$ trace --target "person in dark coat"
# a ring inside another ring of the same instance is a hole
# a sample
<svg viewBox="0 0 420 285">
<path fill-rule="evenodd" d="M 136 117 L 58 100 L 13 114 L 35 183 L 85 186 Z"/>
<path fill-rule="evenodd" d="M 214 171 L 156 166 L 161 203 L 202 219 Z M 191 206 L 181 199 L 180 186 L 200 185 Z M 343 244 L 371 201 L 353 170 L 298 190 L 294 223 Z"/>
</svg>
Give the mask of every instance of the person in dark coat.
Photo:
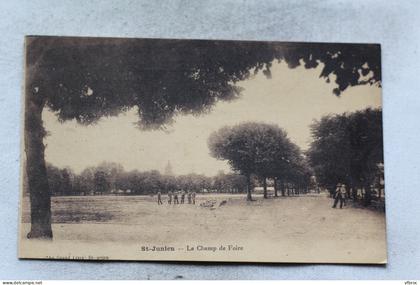
<svg viewBox="0 0 420 285">
<path fill-rule="evenodd" d="M 346 193 L 345 185 L 340 183 L 338 183 L 334 195 L 334 203 L 332 207 L 332 208 L 336 208 L 338 203 L 339 201 L 340 203 L 340 208 L 341 210 L 345 201 L 345 197 Z"/>
<path fill-rule="evenodd" d="M 172 191 L 169 191 L 168 194 L 168 204 L 171 204 L 172 202 L 172 198 L 173 194 Z"/>
<path fill-rule="evenodd" d="M 181 192 L 181 202 L 180 200 L 181 204 L 184 204 L 185 198 L 185 192 L 183 189 Z"/>
<path fill-rule="evenodd" d="M 174 192 L 174 204 L 179 204 L 178 195 L 179 193 L 178 192 Z"/>
<path fill-rule="evenodd" d="M 158 205 L 159 205 L 163 204 L 161 198 L 161 194 L 160 190 L 157 194 L 157 199 Z"/>
</svg>

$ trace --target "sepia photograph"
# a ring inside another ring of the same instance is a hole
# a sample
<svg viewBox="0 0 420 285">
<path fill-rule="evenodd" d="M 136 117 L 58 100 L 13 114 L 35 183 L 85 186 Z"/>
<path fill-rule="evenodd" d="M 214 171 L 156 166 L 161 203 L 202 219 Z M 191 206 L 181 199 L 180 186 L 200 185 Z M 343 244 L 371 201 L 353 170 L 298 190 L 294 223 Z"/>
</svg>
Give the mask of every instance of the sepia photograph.
<svg viewBox="0 0 420 285">
<path fill-rule="evenodd" d="M 39 259 L 233 262 L 387 264 L 381 82 L 381 50 L 378 44 L 323 43 L 161 39 L 26 36 L 25 41 L 25 79 L 23 91 L 19 258 Z"/>
</svg>

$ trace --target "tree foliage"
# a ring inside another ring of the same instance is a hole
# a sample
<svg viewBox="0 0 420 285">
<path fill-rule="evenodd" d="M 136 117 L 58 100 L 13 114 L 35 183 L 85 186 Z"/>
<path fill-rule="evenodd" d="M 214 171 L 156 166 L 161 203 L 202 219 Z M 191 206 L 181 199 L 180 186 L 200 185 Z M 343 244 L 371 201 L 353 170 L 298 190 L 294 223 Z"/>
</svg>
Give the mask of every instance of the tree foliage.
<svg viewBox="0 0 420 285">
<path fill-rule="evenodd" d="M 343 183 L 347 185 L 351 188 L 364 188 L 369 193 L 370 187 L 376 178 L 378 171 L 378 167 L 383 164 L 382 114 L 381 109 L 367 109 L 351 113 L 325 116 L 311 126 L 313 141 L 308 152 L 309 160 L 313 168 L 317 178 L 318 183 L 327 188 L 331 189 L 338 183 Z"/>
<path fill-rule="evenodd" d="M 167 193 L 173 191 L 218 192 L 222 193 L 233 192 L 239 193 L 245 191 L 246 187 L 245 177 L 239 174 L 219 172 L 216 176 L 207 176 L 200 174 L 193 173 L 181 175 L 173 175 L 161 174 L 158 170 L 142 171 L 135 170 L 131 171 L 125 171 L 121 165 L 116 163 L 103 162 L 97 166 L 84 169 L 80 174 L 76 174 L 70 168 L 58 168 L 48 163 L 47 169 L 49 184 L 53 195 L 82 195 L 115 194 L 153 195 L 160 191 L 162 193 Z"/>
<path fill-rule="evenodd" d="M 47 164 L 48 181 L 51 188 L 55 189 L 55 193 L 60 193 L 58 194 L 65 195 L 71 193 L 73 189 L 72 188 L 72 181 L 74 177 L 74 173 L 68 168 L 65 168 L 61 169 L 54 166 L 50 164 Z"/>
<path fill-rule="evenodd" d="M 270 124 L 252 122 L 248 122 L 231 127 L 224 127 L 217 131 L 211 134 L 208 140 L 208 145 L 212 156 L 221 160 L 227 160 L 233 170 L 238 171 L 249 179 L 250 175 L 255 174 L 261 178 L 264 186 L 264 197 L 267 197 L 267 192 L 266 178 L 272 177 L 287 176 L 289 180 L 296 179 L 299 181 L 304 166 L 299 148 L 289 140 L 285 131 L 277 126 Z M 249 192 L 248 199 L 250 199 L 250 191 Z"/>
<path fill-rule="evenodd" d="M 225 174 L 224 172 L 220 172 L 214 177 L 213 188 L 218 192 L 225 192 L 238 193 L 242 193 L 246 191 L 247 184 L 246 177 L 242 175 L 233 173 Z"/>
</svg>

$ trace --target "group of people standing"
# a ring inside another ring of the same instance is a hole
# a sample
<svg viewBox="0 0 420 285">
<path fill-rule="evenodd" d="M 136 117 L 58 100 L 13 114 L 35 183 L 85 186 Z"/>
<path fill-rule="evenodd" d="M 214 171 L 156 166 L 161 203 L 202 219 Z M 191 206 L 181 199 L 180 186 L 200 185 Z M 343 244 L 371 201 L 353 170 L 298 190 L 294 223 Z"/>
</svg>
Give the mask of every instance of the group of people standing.
<svg viewBox="0 0 420 285">
<path fill-rule="evenodd" d="M 175 192 L 169 191 L 168 194 L 168 204 L 184 204 L 185 202 L 185 198 L 187 198 L 188 205 L 189 204 L 195 204 L 196 200 L 196 192 L 189 192 L 191 191 L 186 192 L 184 190 L 180 191 L 173 191 Z M 159 205 L 163 204 L 162 200 L 162 196 L 161 192 L 158 192 L 157 195 L 158 201 L 158 205 Z"/>
</svg>

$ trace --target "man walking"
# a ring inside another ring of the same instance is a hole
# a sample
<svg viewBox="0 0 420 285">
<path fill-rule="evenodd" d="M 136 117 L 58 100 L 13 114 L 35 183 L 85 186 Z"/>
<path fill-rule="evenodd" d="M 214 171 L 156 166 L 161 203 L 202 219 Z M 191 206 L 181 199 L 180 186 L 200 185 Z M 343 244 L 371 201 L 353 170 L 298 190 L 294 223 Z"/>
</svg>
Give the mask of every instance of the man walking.
<svg viewBox="0 0 420 285">
<path fill-rule="evenodd" d="M 187 194 L 188 204 L 191 204 L 192 200 L 192 196 L 190 191 L 189 190 Z"/>
<path fill-rule="evenodd" d="M 192 198 L 192 203 L 195 204 L 196 192 L 192 192 L 192 196 L 191 194 Z"/>
<path fill-rule="evenodd" d="M 336 208 L 337 205 L 340 200 L 340 209 L 342 209 L 343 205 L 344 201 L 345 203 L 345 198 L 346 192 L 345 185 L 340 183 L 338 183 L 335 191 L 334 198 L 334 203 L 332 208 Z"/>
<path fill-rule="evenodd" d="M 185 192 L 183 189 L 181 192 L 181 204 L 184 204 L 185 196 Z"/>
<path fill-rule="evenodd" d="M 172 191 L 169 191 L 168 194 L 168 204 L 171 204 L 172 202 Z"/>
<path fill-rule="evenodd" d="M 161 193 L 160 190 L 157 194 L 158 204 L 159 205 L 163 204 L 161 198 Z"/>
<path fill-rule="evenodd" d="M 178 195 L 178 191 L 175 191 L 174 194 L 174 204 L 179 204 Z"/>
</svg>

